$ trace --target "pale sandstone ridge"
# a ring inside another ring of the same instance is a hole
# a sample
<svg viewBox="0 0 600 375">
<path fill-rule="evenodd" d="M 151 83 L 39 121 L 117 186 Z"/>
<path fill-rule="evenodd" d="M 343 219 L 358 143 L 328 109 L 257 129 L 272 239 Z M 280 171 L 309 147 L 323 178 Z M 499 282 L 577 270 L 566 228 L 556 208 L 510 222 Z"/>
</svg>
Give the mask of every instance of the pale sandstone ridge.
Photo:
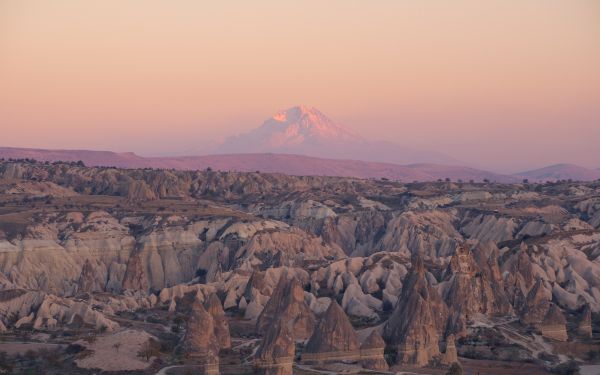
<svg viewBox="0 0 600 375">
<path fill-rule="evenodd" d="M 357 335 L 346 314 L 336 301 L 332 300 L 327 310 L 319 322 L 314 332 L 308 342 L 302 355 L 302 361 L 309 363 L 320 363 L 340 361 L 356 361 L 360 360 L 360 350 Z"/>
<path fill-rule="evenodd" d="M 360 350 L 360 362 L 361 366 L 367 369 L 378 371 L 387 371 L 389 368 L 384 356 L 385 346 L 385 342 L 377 330 L 375 328 L 364 341 L 361 345 Z"/>
<path fill-rule="evenodd" d="M 439 338 L 445 328 L 448 314 L 446 305 L 435 289 L 426 278 L 423 260 L 418 256 L 414 256 L 412 262 L 412 268 L 403 286 L 399 302 L 384 327 L 384 337 L 388 344 L 396 348 L 398 363 L 404 363 L 415 364 L 419 366 L 424 366 L 440 355 L 439 346 Z"/>
<path fill-rule="evenodd" d="M 288 279 L 287 271 L 280 276 L 277 287 L 259 317 L 256 326 L 257 332 L 263 332 L 278 319 L 282 321 L 282 324 L 289 325 L 296 340 L 304 340 L 311 336 L 315 328 L 315 318 L 314 314 L 306 303 L 302 286 L 297 278 Z"/>
</svg>

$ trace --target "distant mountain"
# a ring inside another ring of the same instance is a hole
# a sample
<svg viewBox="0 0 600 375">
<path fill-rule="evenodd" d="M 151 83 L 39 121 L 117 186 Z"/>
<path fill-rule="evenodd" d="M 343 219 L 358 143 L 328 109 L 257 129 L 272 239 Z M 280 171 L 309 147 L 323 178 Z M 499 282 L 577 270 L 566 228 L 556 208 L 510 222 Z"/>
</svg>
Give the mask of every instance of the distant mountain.
<svg viewBox="0 0 600 375">
<path fill-rule="evenodd" d="M 392 163 L 399 164 L 422 163 L 432 163 L 454 165 L 462 163 L 442 153 L 413 149 L 390 142 L 380 141 L 371 141 L 352 133 L 333 121 L 318 110 L 307 106 L 296 106 L 276 114 L 265 122 L 259 127 L 247 133 L 228 138 L 210 153 L 217 154 L 258 153 L 279 153 L 303 155 L 336 159 L 349 159 Z"/>
<path fill-rule="evenodd" d="M 571 164 L 557 164 L 542 168 L 519 173 L 518 175 L 531 180 L 542 181 L 547 181 L 566 180 L 570 179 L 578 181 L 590 181 L 600 179 L 600 169 L 590 169 Z"/>
<path fill-rule="evenodd" d="M 118 153 L 103 151 L 75 150 L 56 150 L 5 148 L 0 147 L 0 158 L 30 158 L 42 161 L 82 161 L 89 166 L 113 166 L 125 168 L 172 168 L 182 170 L 197 170 L 209 167 L 215 170 L 228 170 L 248 172 L 259 171 L 269 173 L 282 173 L 292 175 L 321 175 L 362 178 L 387 178 L 409 182 L 416 181 L 432 181 L 444 178 L 481 181 L 485 179 L 501 182 L 518 182 L 518 178 L 465 167 L 423 164 L 404 166 L 391 163 L 385 163 L 351 160 L 328 159 L 288 154 L 240 154 L 170 157 L 143 157 L 130 153 Z"/>
<path fill-rule="evenodd" d="M 109 151 L 75 150 L 55 150 L 27 148 L 0 147 L 0 158 L 9 159 L 26 158 L 35 159 L 41 161 L 84 161 L 85 164 L 91 166 L 110 166 L 126 168 L 139 168 L 149 166 L 148 162 L 145 158 L 129 152 L 125 153 L 117 153 Z"/>
</svg>

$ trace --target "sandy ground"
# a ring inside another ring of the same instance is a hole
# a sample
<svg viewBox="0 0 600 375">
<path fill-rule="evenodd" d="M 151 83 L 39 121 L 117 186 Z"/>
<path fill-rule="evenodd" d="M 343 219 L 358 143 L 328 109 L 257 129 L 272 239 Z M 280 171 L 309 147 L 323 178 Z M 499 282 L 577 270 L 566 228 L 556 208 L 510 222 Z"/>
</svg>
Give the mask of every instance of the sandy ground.
<svg viewBox="0 0 600 375">
<path fill-rule="evenodd" d="M 94 352 L 90 356 L 76 360 L 77 365 L 82 368 L 93 369 L 98 369 L 106 371 L 124 371 L 143 370 L 149 367 L 152 362 L 152 358 L 148 362 L 144 359 L 137 356 L 141 346 L 153 336 L 143 331 L 127 330 L 104 336 L 98 336 L 95 342 L 91 343 L 81 340 L 75 342 Z M 114 344 L 121 344 L 118 348 Z"/>
</svg>

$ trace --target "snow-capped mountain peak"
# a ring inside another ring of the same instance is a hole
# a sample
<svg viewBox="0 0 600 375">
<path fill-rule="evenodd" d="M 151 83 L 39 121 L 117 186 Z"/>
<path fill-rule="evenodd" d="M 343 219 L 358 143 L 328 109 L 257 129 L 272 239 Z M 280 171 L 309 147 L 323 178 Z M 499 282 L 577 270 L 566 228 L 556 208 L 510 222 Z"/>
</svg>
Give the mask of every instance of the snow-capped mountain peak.
<svg viewBox="0 0 600 375">
<path fill-rule="evenodd" d="M 314 107 L 304 106 L 296 106 L 277 113 L 269 119 L 264 122 L 262 126 L 258 129 L 262 136 L 272 140 L 272 146 L 278 147 L 282 147 L 287 144 L 291 144 L 295 145 L 304 142 L 315 142 L 319 143 L 328 142 L 363 142 L 362 138 L 350 132 L 334 122 Z"/>
<path fill-rule="evenodd" d="M 313 106 L 294 106 L 294 107 L 278 112 L 264 122 L 261 126 L 246 133 L 228 138 L 215 149 L 214 153 L 221 154 L 260 153 L 274 153 L 295 154 L 337 159 L 349 159 L 371 161 L 378 161 L 405 164 L 422 162 L 447 164 L 451 158 L 435 152 L 421 151 L 387 141 L 376 141 L 368 140 L 355 134 L 336 123 Z"/>
</svg>

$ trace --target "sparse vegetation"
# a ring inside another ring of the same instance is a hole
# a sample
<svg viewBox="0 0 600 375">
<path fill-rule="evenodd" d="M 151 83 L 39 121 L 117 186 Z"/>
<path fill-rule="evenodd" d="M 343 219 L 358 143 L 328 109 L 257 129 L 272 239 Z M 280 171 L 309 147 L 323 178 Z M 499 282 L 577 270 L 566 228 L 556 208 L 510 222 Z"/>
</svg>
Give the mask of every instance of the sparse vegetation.
<svg viewBox="0 0 600 375">
<path fill-rule="evenodd" d="M 160 352 L 161 344 L 155 339 L 151 338 L 142 345 L 141 349 L 137 352 L 138 357 L 144 358 L 147 362 L 153 357 L 159 356 Z"/>
</svg>

